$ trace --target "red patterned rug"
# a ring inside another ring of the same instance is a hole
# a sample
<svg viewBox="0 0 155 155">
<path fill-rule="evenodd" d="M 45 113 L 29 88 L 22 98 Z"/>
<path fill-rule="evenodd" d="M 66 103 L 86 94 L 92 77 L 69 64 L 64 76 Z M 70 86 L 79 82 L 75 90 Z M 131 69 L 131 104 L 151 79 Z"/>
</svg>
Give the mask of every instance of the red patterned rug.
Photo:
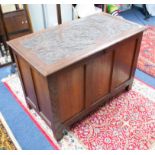
<svg viewBox="0 0 155 155">
<path fill-rule="evenodd" d="M 113 100 L 105 106 L 101 108 L 97 111 L 88 117 L 73 128 L 73 133 L 86 145 L 88 149 L 97 149 L 114 150 L 119 149 L 124 150 L 133 150 L 137 149 L 139 150 L 148 149 L 153 141 L 155 141 L 155 102 L 146 97 L 144 94 L 140 94 L 139 92 L 132 89 L 131 91 L 123 93 L 123 94 Z"/>
<path fill-rule="evenodd" d="M 138 61 L 138 68 L 143 71 L 152 76 L 155 77 L 155 27 L 153 26 L 149 26 L 147 30 L 144 33 L 142 40 L 141 48 L 140 49 L 140 53 Z"/>
<path fill-rule="evenodd" d="M 46 137 L 51 142 L 52 146 L 57 146 L 61 149 L 104 149 L 108 150 L 117 149 L 135 149 L 141 149 L 139 150 L 148 149 L 155 149 L 155 89 L 139 80 L 135 79 L 131 90 L 127 92 L 122 93 L 120 96 L 115 98 L 95 112 L 91 114 L 80 122 L 74 125 L 72 129 L 57 143 L 53 136 L 52 130 L 48 127 L 44 121 L 37 115 L 34 110 L 28 110 L 27 105 L 25 101 L 20 81 L 17 75 L 13 75 L 6 78 L 3 81 L 8 89 L 16 98 L 18 102 L 24 110 L 30 117 Z"/>
</svg>

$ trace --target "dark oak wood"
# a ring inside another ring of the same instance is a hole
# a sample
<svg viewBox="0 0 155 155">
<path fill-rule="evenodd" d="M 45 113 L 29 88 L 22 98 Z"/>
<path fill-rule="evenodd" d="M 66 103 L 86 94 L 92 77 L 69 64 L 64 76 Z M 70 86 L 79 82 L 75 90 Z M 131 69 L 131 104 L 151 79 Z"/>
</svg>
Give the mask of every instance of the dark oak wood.
<svg viewBox="0 0 155 155">
<path fill-rule="evenodd" d="M 61 5 L 60 4 L 56 4 L 57 16 L 58 24 L 62 24 L 61 11 Z"/>
<path fill-rule="evenodd" d="M 18 54 L 22 56 L 29 63 L 39 72 L 45 76 L 47 76 L 83 59 L 111 46 L 144 30 L 144 27 L 110 15 L 108 14 L 102 13 L 98 15 L 93 15 L 89 17 L 82 19 L 76 20 L 69 23 L 62 24 L 49 29 L 34 33 L 23 37 L 19 39 L 18 38 L 14 40 L 9 42 L 10 46 L 16 50 L 14 51 L 19 51 Z"/>
<path fill-rule="evenodd" d="M 28 8 L 29 7 L 25 4 L 23 4 L 23 9 L 20 10 L 18 4 L 15 4 L 16 10 L 17 11 L 13 11 L 5 13 L 2 10 L 2 5 L 0 5 L 0 27 L 3 27 L 3 35 L 5 38 L 4 46 L 5 45 L 6 47 L 6 41 L 20 37 L 25 35 L 28 34 L 32 33 L 32 25 L 30 19 Z M 12 52 L 10 48 L 9 49 L 9 53 L 11 57 L 11 63 L 15 62 L 14 61 L 13 53 Z M 8 47 L 7 48 L 8 50 Z"/>
<path fill-rule="evenodd" d="M 53 91 L 57 91 L 57 101 L 56 101 L 58 108 L 58 112 L 60 119 L 61 122 L 63 122 L 69 119 L 76 114 L 83 110 L 84 108 L 84 70 L 82 66 L 78 67 L 76 67 L 72 69 L 72 68 L 64 72 L 60 73 L 54 77 L 54 84 L 57 86 L 53 88 L 51 83 L 50 87 L 51 85 L 50 89 L 56 89 Z M 52 78 L 49 80 L 53 80 Z M 52 96 L 52 93 L 51 94 Z M 62 104 L 63 103 L 65 104 Z"/>
<path fill-rule="evenodd" d="M 19 67 L 20 67 L 21 75 L 23 82 L 23 84 L 25 88 L 26 100 L 34 109 L 38 109 L 38 107 L 35 91 L 34 84 L 33 80 L 30 66 L 21 58 L 20 57 L 19 59 L 17 55 L 18 63 Z"/>
<path fill-rule="evenodd" d="M 26 4 L 23 5 L 23 9 L 19 9 L 18 3 L 17 5 L 16 3 L 15 5 L 17 9 L 14 11 L 8 12 L 4 12 L 3 14 L 2 9 L 0 4 L 0 7 L 2 16 L 3 24 L 5 31 L 7 39 L 8 40 L 22 36 L 26 34 L 30 34 L 32 31 L 32 25 L 30 20 L 28 8 Z"/>
<path fill-rule="evenodd" d="M 21 37 L 25 35 L 30 34 L 30 31 L 20 31 L 22 32 L 12 33 L 9 37 L 10 40 L 20 37 Z"/>
<path fill-rule="evenodd" d="M 8 48 L 6 41 L 7 40 L 9 39 L 6 29 L 6 27 L 4 21 L 2 9 L 1 4 L 0 6 L 0 37 L 2 38 L 4 47 L 5 47 L 5 50 L 9 49 Z M 10 65 L 13 61 L 14 63 L 13 52 L 12 54 L 11 50 L 9 50 L 9 53 L 11 57 L 11 62 L 3 64 L 4 65 L 0 65 L 0 67 L 2 67 L 8 65 Z"/>
<path fill-rule="evenodd" d="M 8 39 L 8 37 L 5 24 L 4 21 L 2 9 L 1 4 L 0 7 L 0 20 L 1 24 L 0 22 L 3 34 L 5 34 L 7 41 Z"/>
<path fill-rule="evenodd" d="M 89 107 L 89 105 L 94 103 L 101 98 L 106 95 L 110 92 L 110 88 L 112 65 L 112 55 L 113 53 L 108 51 L 107 53 L 107 50 L 105 54 L 103 51 L 103 53 L 92 60 L 90 60 L 86 66 L 86 102 L 86 107 Z"/>
<path fill-rule="evenodd" d="M 28 32 L 31 33 L 32 31 L 31 32 L 29 21 L 25 10 L 16 10 L 18 11 L 8 12 L 10 13 L 5 13 L 3 14 L 4 22 L 6 27 L 6 31 L 8 35 L 9 39 L 13 36 L 12 35 L 20 34 L 20 36 L 24 36 L 23 35 L 22 33 L 26 31 L 28 34 Z"/>
<path fill-rule="evenodd" d="M 51 128 L 57 140 L 61 139 L 65 130 L 69 128 L 74 123 L 80 120 L 96 109 L 114 96 L 118 95 L 125 90 L 129 90 L 132 85 L 137 62 L 142 35 L 145 28 L 136 24 L 131 23 L 125 20 L 102 13 L 102 14 L 95 15 L 79 20 L 74 21 L 69 24 L 63 24 L 52 29 L 46 30 L 13 40 L 8 43 L 13 50 L 19 71 L 19 75 L 25 95 L 29 107 L 35 109 Z M 109 24 L 107 26 L 103 25 L 104 22 Z"/>
<path fill-rule="evenodd" d="M 131 38 L 127 40 L 122 43 L 121 42 L 121 46 L 116 47 L 114 53 L 114 65 L 112 81 L 113 81 L 112 84 L 112 88 L 110 89 L 113 89 L 120 85 L 122 83 L 126 81 L 130 78 L 130 74 L 132 65 L 132 61 L 134 57 L 133 58 L 136 48 L 135 50 L 136 46 L 136 42 L 135 38 Z"/>
<path fill-rule="evenodd" d="M 32 34 L 33 30 L 30 14 L 29 9 L 28 10 L 28 5 L 26 4 L 24 4 L 24 8 L 25 10 L 26 16 L 29 26 L 29 30 Z"/>
</svg>

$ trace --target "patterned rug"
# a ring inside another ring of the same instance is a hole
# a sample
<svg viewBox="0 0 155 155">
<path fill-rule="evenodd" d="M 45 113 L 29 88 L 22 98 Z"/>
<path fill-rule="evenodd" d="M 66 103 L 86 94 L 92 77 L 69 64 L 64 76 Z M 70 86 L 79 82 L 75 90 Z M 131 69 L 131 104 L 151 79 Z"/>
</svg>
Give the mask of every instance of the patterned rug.
<svg viewBox="0 0 155 155">
<path fill-rule="evenodd" d="M 123 93 L 122 95 L 114 99 L 104 107 L 103 107 L 95 113 L 90 115 L 90 116 L 79 124 L 74 128 L 74 132 L 83 143 L 90 149 L 99 149 L 112 150 L 121 149 L 129 150 L 136 149 L 141 150 L 148 149 L 151 141 L 155 141 L 155 102 L 152 101 L 140 94 L 139 94 L 133 90 L 129 92 Z"/>
<path fill-rule="evenodd" d="M 19 145 L 13 135 L 4 118 L 0 112 L 0 150 L 17 150 L 21 149 Z"/>
<path fill-rule="evenodd" d="M 138 60 L 138 68 L 143 71 L 152 76 L 155 77 L 155 26 L 153 27 L 154 26 L 149 26 L 147 30 L 144 33 L 142 40 L 142 42 L 140 50 L 140 54 Z"/>
<path fill-rule="evenodd" d="M 53 136 L 51 129 L 49 129 L 45 122 L 36 114 L 34 110 L 28 110 L 30 115 L 45 133 L 52 142 L 60 149 L 104 149 L 108 150 L 117 149 L 123 149 L 133 150 L 137 149 L 141 150 L 146 149 L 154 149 L 155 145 L 155 90 L 137 79 L 135 79 L 133 86 L 131 91 L 123 93 L 118 97 L 113 99 L 108 103 L 95 112 L 90 114 L 89 116 L 82 121 L 74 125 L 67 135 L 62 138 L 62 140 L 57 143 Z M 12 76 L 4 79 L 3 82 L 7 87 L 18 99 L 23 107 L 27 108 L 26 102 L 25 102 L 19 79 L 17 75 Z"/>
</svg>

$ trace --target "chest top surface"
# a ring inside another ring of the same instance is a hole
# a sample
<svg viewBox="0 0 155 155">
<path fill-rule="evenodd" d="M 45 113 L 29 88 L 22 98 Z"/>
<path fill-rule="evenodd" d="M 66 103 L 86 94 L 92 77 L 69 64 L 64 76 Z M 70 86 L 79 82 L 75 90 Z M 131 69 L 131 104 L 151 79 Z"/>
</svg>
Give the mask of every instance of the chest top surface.
<svg viewBox="0 0 155 155">
<path fill-rule="evenodd" d="M 145 28 L 142 26 L 125 20 L 118 17 L 114 17 L 110 15 L 103 13 L 99 13 L 101 14 L 97 14 L 84 18 L 80 19 L 51 28 L 16 39 L 9 42 L 8 43 L 15 51 L 42 74 L 46 76 L 67 66 L 99 51 L 105 49 L 110 46 L 118 42 L 144 30 Z"/>
</svg>

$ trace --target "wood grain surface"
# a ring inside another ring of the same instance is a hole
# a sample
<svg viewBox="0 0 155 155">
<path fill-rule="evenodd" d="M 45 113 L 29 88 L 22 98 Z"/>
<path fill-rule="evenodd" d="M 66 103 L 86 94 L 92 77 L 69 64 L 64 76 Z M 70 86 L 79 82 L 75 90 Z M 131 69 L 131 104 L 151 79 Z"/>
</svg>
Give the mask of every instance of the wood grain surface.
<svg viewBox="0 0 155 155">
<path fill-rule="evenodd" d="M 9 43 L 14 53 L 18 69 L 26 100 L 30 108 L 35 109 L 38 113 L 46 122 L 53 131 L 55 137 L 58 141 L 63 137 L 64 131 L 74 123 L 82 119 L 110 99 L 125 90 L 129 90 L 131 87 L 133 82 L 138 56 L 143 32 L 145 28 L 136 24 L 131 23 L 122 19 L 101 13 L 63 25 L 57 26 L 57 27 L 14 40 Z"/>
<path fill-rule="evenodd" d="M 13 48 L 17 50 L 16 51 L 20 55 L 42 74 L 46 76 L 80 60 L 94 53 L 104 49 L 118 42 L 131 36 L 144 30 L 145 28 L 139 25 L 117 17 L 114 17 L 105 13 L 99 13 L 101 14 L 96 14 L 88 17 L 77 20 L 51 28 L 46 30 L 13 40 L 7 43 Z"/>
</svg>

